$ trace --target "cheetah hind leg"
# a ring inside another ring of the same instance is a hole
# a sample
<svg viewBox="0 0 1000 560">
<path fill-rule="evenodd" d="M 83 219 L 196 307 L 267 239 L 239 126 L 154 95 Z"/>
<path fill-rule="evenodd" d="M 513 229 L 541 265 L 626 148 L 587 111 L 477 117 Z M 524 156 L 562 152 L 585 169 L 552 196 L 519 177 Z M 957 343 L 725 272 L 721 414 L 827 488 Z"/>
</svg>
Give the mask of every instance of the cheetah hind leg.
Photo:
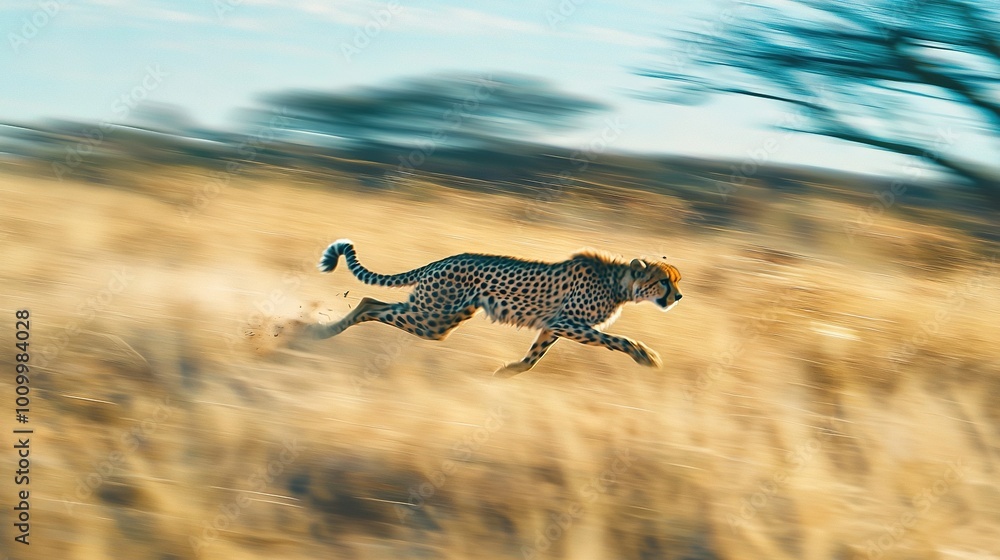
<svg viewBox="0 0 1000 560">
<path fill-rule="evenodd" d="M 303 333 L 306 338 L 317 339 L 323 339 L 338 335 L 352 325 L 366 321 L 377 320 L 381 314 L 392 309 L 395 304 L 386 303 L 365 296 L 354 309 L 339 321 L 326 324 L 310 324 L 305 326 Z"/>
<path fill-rule="evenodd" d="M 370 298 L 364 298 L 355 310 L 336 323 L 328 325 L 313 325 L 314 337 L 325 338 L 338 334 L 353 324 L 368 321 L 375 321 L 392 326 L 423 339 L 438 341 L 444 340 L 459 325 L 473 316 L 477 308 L 471 305 L 453 314 L 432 311 L 415 306 L 412 302 L 403 302 L 387 304 Z"/>
<path fill-rule="evenodd" d="M 549 330 L 542 330 L 538 335 L 525 357 L 521 361 L 509 363 L 499 369 L 494 373 L 494 377 L 501 378 L 509 378 L 532 368 L 548 349 L 559 337 Z"/>
</svg>

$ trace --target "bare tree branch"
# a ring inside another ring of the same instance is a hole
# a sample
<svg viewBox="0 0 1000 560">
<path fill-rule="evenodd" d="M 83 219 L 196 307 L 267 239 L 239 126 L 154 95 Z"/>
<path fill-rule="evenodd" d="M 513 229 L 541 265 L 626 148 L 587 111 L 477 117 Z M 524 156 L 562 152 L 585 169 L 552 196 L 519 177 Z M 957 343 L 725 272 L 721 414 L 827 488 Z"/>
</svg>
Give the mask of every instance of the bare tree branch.
<svg viewBox="0 0 1000 560">
<path fill-rule="evenodd" d="M 778 10 L 759 6 L 749 8 L 756 11 L 724 29 L 691 38 L 698 46 L 688 64 L 665 73 L 647 69 L 643 74 L 661 79 L 670 87 L 699 91 L 702 98 L 715 94 L 747 96 L 800 107 L 808 120 L 802 131 L 922 159 L 1000 199 L 1000 162 L 991 168 L 941 153 L 929 133 L 924 138 L 914 133 L 913 123 L 934 118 L 929 106 L 952 103 L 977 112 L 988 126 L 1000 137 L 1000 10 L 974 0 L 928 0 L 874 5 L 825 0 L 797 0 L 793 9 Z M 859 123 L 875 119 L 871 127 Z"/>
</svg>

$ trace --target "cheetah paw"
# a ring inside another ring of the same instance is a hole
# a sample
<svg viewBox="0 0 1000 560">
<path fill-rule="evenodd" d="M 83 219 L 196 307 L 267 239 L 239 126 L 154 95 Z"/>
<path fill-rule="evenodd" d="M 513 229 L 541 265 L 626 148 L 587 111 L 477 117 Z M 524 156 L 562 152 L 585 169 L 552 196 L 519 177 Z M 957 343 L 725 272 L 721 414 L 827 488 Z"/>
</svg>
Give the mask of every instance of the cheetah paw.
<svg viewBox="0 0 1000 560">
<path fill-rule="evenodd" d="M 639 364 L 644 366 L 658 368 L 662 366 L 662 361 L 658 353 L 641 342 L 635 342 L 635 352 L 633 355 L 633 359 Z"/>
<path fill-rule="evenodd" d="M 531 365 L 520 362 L 514 362 L 505 365 L 493 373 L 494 377 L 501 378 L 509 378 L 525 371 L 531 368 Z"/>
</svg>

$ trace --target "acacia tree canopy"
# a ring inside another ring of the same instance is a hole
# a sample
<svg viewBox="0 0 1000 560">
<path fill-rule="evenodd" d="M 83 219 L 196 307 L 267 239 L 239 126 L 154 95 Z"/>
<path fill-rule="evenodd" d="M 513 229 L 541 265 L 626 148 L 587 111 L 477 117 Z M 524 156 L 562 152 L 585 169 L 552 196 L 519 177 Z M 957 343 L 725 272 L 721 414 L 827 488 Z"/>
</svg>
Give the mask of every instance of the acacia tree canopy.
<svg viewBox="0 0 1000 560">
<path fill-rule="evenodd" d="M 530 141 L 545 133 L 573 126 L 585 115 L 606 109 L 602 104 L 556 90 L 543 80 L 521 76 L 481 76 L 448 75 L 419 78 L 384 87 L 372 87 L 340 92 L 294 91 L 266 96 L 264 101 L 287 118 L 286 129 L 326 136 L 349 148 L 382 145 L 403 146 L 430 139 L 440 144 L 461 147 L 479 147 L 498 140 Z"/>
</svg>

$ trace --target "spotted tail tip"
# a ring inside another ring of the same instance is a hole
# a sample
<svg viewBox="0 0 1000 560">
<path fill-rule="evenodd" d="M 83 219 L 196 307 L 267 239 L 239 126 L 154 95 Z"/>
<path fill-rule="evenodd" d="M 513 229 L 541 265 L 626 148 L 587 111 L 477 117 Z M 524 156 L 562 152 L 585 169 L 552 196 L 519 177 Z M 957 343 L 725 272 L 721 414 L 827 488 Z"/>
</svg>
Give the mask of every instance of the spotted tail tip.
<svg viewBox="0 0 1000 560">
<path fill-rule="evenodd" d="M 336 267 L 340 256 L 344 253 L 347 248 L 354 244 L 348 239 L 338 239 L 326 248 L 317 267 L 320 271 L 325 273 L 333 271 Z"/>
</svg>

